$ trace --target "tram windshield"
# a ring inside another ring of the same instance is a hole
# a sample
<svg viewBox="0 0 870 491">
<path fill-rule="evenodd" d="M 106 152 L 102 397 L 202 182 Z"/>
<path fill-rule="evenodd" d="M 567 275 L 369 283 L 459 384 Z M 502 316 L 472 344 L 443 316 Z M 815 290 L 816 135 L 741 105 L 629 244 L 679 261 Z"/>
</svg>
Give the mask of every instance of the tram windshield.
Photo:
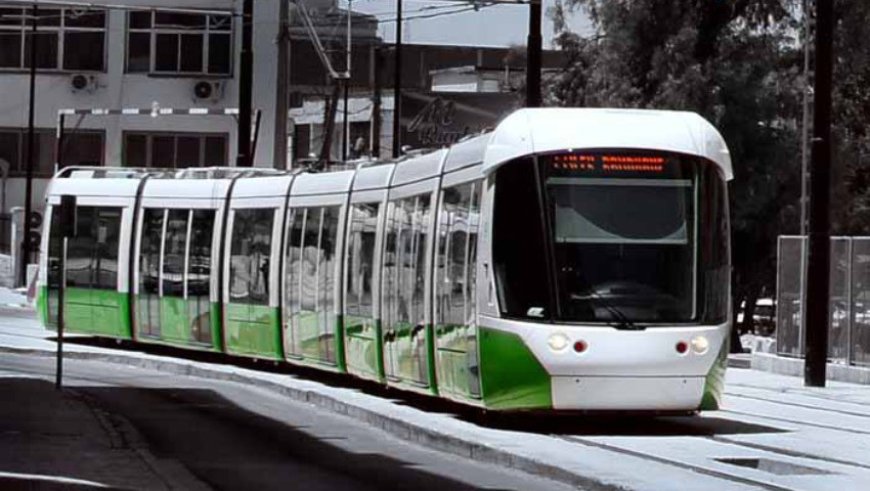
<svg viewBox="0 0 870 491">
<path fill-rule="evenodd" d="M 727 216 L 724 212 L 724 192 L 705 191 L 721 184 L 711 163 L 689 157 L 658 153 L 609 151 L 547 155 L 502 167 L 496 187 L 494 256 L 497 284 L 504 313 L 514 317 L 543 318 L 559 321 L 603 323 L 628 328 L 660 323 L 681 323 L 724 317 L 727 273 Z M 512 219 L 503 221 L 501 225 L 525 228 L 524 234 L 511 238 L 512 232 L 499 229 L 499 216 L 513 208 Z M 534 192 L 517 193 L 515 188 L 508 202 L 504 193 L 516 185 L 513 181 L 526 183 Z M 726 243 L 722 248 L 713 248 L 713 240 Z M 522 257 L 526 266 L 510 265 Z M 501 245 L 521 240 L 525 245 Z M 702 212 L 709 223 L 701 225 Z"/>
</svg>

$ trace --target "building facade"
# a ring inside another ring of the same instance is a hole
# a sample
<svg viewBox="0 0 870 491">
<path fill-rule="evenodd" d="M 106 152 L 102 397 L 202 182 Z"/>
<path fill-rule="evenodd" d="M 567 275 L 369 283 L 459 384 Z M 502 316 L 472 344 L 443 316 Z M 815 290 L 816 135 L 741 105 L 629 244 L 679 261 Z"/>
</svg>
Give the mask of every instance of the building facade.
<svg viewBox="0 0 870 491">
<path fill-rule="evenodd" d="M 41 209 L 45 186 L 55 170 L 55 137 L 59 110 L 70 108 L 237 108 L 242 30 L 242 0 L 117 0 L 111 3 L 129 8 L 89 9 L 76 6 L 39 6 L 36 40 L 35 123 L 36 132 L 33 205 Z M 67 135 L 63 152 L 65 165 L 88 165 L 158 167 L 235 165 L 237 120 L 231 116 L 116 116 L 67 117 Z M 0 1 L 0 168 L 4 172 L 2 214 L 24 203 L 24 177 L 27 166 L 27 135 L 30 89 L 31 7 L 24 3 Z M 262 112 L 253 165 L 273 167 L 277 156 L 287 153 L 281 138 L 276 139 L 282 97 L 286 98 L 287 80 L 279 72 L 282 53 L 278 42 L 282 15 L 292 19 L 295 8 L 278 0 L 254 2 L 253 27 L 253 108 Z M 308 0 L 309 8 L 334 14 L 336 0 Z M 375 24 L 367 26 L 368 37 L 373 37 Z M 138 7 L 158 8 L 154 10 L 130 9 Z"/>
</svg>

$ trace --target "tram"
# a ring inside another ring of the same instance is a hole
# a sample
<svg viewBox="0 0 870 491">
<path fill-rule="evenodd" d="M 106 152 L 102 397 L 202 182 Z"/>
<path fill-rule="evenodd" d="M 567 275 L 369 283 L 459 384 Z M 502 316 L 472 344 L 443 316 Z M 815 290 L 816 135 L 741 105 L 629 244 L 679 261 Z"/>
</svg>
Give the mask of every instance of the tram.
<svg viewBox="0 0 870 491">
<path fill-rule="evenodd" d="M 69 239 L 66 258 L 65 327 L 69 332 L 310 366 L 496 411 L 628 411 L 689 412 L 718 409 L 724 376 L 730 315 L 730 264 L 727 183 L 733 176 L 728 148 L 716 128 L 696 114 L 670 111 L 547 108 L 518 110 L 492 130 L 443 149 L 394 161 L 362 164 L 354 170 L 315 173 L 232 168 L 172 170 L 93 167 L 62 169 L 48 189 L 39 276 L 38 312 L 45 326 L 55 326 L 60 278 L 59 214 L 54 212 L 64 194 L 77 196 L 76 236 Z"/>
</svg>

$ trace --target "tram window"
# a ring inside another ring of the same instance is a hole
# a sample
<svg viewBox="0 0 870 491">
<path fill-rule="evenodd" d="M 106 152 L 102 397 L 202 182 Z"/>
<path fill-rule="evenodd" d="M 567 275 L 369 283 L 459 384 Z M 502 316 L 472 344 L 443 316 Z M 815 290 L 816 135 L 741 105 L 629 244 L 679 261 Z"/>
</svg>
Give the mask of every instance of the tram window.
<svg viewBox="0 0 870 491">
<path fill-rule="evenodd" d="M 95 207 L 85 206 L 76 208 L 76 236 L 68 240 L 67 269 L 67 285 L 73 287 L 115 290 L 117 286 L 118 254 L 120 233 L 121 209 L 116 207 Z"/>
<path fill-rule="evenodd" d="M 191 326 L 194 339 L 208 343 L 211 339 L 210 312 L 210 287 L 212 252 L 212 244 L 215 214 L 215 210 L 193 210 L 191 219 L 187 273 L 187 292 L 190 308 L 190 314 Z"/>
<path fill-rule="evenodd" d="M 271 245 L 274 215 L 274 209 L 237 209 L 235 213 L 232 233 L 230 267 L 230 301 L 236 303 L 268 305 L 269 295 L 269 278 Z"/>
<path fill-rule="evenodd" d="M 319 308 L 317 289 L 319 278 L 322 273 L 319 269 L 319 251 L 320 235 L 323 219 L 323 208 L 308 208 L 306 214 L 301 255 L 301 281 L 300 310 L 308 312 L 317 312 Z"/>
<path fill-rule="evenodd" d="M 479 220 L 479 210 L 481 183 L 475 182 L 444 189 L 442 193 L 442 207 L 439 214 L 441 223 L 438 248 L 437 307 L 438 323 L 446 325 L 472 325 L 476 315 L 475 274 L 477 231 Z"/>
<path fill-rule="evenodd" d="M 398 232 L 400 228 L 402 209 L 399 203 L 392 203 L 385 228 L 385 242 L 383 274 L 383 304 L 384 312 L 382 317 L 386 326 L 391 326 L 396 322 L 398 313 L 398 273 L 399 269 L 398 262 Z"/>
<path fill-rule="evenodd" d="M 155 335 L 159 334 L 160 318 L 159 288 L 160 270 L 160 252 L 163 233 L 165 210 L 159 209 L 145 208 L 143 212 L 140 240 L 137 314 L 140 328 L 142 334 Z"/>
<path fill-rule="evenodd" d="M 389 293 L 389 306 L 392 316 L 391 321 L 413 325 L 425 323 L 424 297 L 425 298 L 426 249 L 431 198 L 429 193 L 396 201 L 393 208 L 392 224 L 394 237 L 394 244 L 388 244 L 388 254 L 392 253 L 394 260 L 390 287 L 394 289 Z"/>
<path fill-rule="evenodd" d="M 188 295 L 195 297 L 204 296 L 208 300 L 211 270 L 212 241 L 213 235 L 215 210 L 194 210 L 192 218 L 187 275 L 187 283 Z"/>
<path fill-rule="evenodd" d="M 93 220 L 94 216 L 94 207 L 76 207 L 76 235 L 68 240 L 67 258 L 66 263 L 67 287 L 91 288 L 94 248 L 94 236 L 93 232 L 94 224 Z"/>
<path fill-rule="evenodd" d="M 727 196 L 725 182 L 713 164 L 708 164 L 702 173 L 703 185 L 701 213 L 701 280 L 702 290 L 700 294 L 704 323 L 719 323 L 727 321 L 728 293 L 730 280 L 728 210 Z"/>
<path fill-rule="evenodd" d="M 378 202 L 353 205 L 350 212 L 350 223 L 348 235 L 348 250 L 346 288 L 346 313 L 355 316 L 370 318 L 374 316 L 373 307 L 372 282 L 374 265 L 375 244 L 379 206 Z"/>
<path fill-rule="evenodd" d="M 167 216 L 166 231 L 163 245 L 162 296 L 184 297 L 184 279 L 186 239 L 188 226 L 189 210 L 169 209 Z"/>
<path fill-rule="evenodd" d="M 525 158 L 506 164 L 498 169 L 496 176 L 493 228 L 493 261 L 500 309 L 504 315 L 511 317 L 540 319 L 552 317 L 547 281 L 547 265 L 545 259 L 545 245 L 538 193 L 534 185 L 536 181 L 535 166 L 532 159 Z"/>
<path fill-rule="evenodd" d="M 339 215 L 339 207 L 328 207 L 323 209 L 323 218 L 319 251 L 319 266 L 320 272 L 318 284 L 318 293 L 321 299 L 322 316 L 320 320 L 320 328 L 324 351 L 324 358 L 329 361 L 334 361 L 333 343 L 329 341 L 335 325 L 335 297 L 334 288 L 336 280 L 335 266 L 337 257 L 335 248 L 337 243 Z"/>
<path fill-rule="evenodd" d="M 301 295 L 302 253 L 305 219 L 305 209 L 290 209 L 288 215 L 289 237 L 285 254 L 285 267 L 286 271 L 285 282 L 285 297 L 284 304 L 285 312 L 290 316 L 298 314 L 301 308 Z"/>
<path fill-rule="evenodd" d="M 95 277 L 94 288 L 115 290 L 117 286 L 119 244 L 120 240 L 121 208 L 95 208 L 96 222 Z"/>
</svg>

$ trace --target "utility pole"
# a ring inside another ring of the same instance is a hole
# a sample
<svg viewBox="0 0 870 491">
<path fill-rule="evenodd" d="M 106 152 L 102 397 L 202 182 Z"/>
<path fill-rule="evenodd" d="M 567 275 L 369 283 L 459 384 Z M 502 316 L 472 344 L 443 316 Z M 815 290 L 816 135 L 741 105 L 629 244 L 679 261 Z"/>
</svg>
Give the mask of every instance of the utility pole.
<svg viewBox="0 0 870 491">
<path fill-rule="evenodd" d="M 382 80 L 381 71 L 383 55 L 382 51 L 379 46 L 372 47 L 373 59 L 373 71 L 372 75 L 374 91 L 372 103 L 371 154 L 375 158 L 380 158 L 381 154 L 380 141 L 382 122 L 381 114 L 382 102 L 381 92 L 382 88 Z"/>
<path fill-rule="evenodd" d="M 804 379 L 806 386 L 824 387 L 826 382 L 826 368 L 828 344 L 830 247 L 830 217 L 829 212 L 830 196 L 831 134 L 833 30 L 833 0 L 817 0 L 816 4 L 816 51 L 812 156 L 810 207 L 809 252 L 807 274 L 806 350 Z"/>
<path fill-rule="evenodd" d="M 352 8 L 352 0 L 348 0 L 346 35 L 347 39 L 346 54 L 346 76 L 344 80 L 343 107 L 343 122 L 342 161 L 346 162 L 348 158 L 349 134 L 349 123 L 348 119 L 349 115 L 348 106 L 349 92 L 349 88 L 351 76 L 351 60 L 352 26 L 351 22 Z"/>
<path fill-rule="evenodd" d="M 253 0 L 244 0 L 243 4 L 242 27 L 242 44 L 240 56 L 239 99 L 239 112 L 237 134 L 237 152 L 236 167 L 251 167 L 253 163 L 250 158 L 251 150 L 251 128 L 253 63 L 252 42 Z"/>
<path fill-rule="evenodd" d="M 393 130 L 393 146 L 392 150 L 393 158 L 399 158 L 401 151 L 401 124 L 400 120 L 401 114 L 401 95 L 402 71 L 402 0 L 397 0 L 397 17 L 394 62 L 394 105 Z"/>
<path fill-rule="evenodd" d="M 34 121 L 35 105 L 35 85 L 37 52 L 39 44 L 37 33 L 39 10 L 38 4 L 33 4 L 31 15 L 31 45 L 29 61 L 30 65 L 28 122 L 27 161 L 25 199 L 25 208 L 23 230 L 23 240 L 21 245 L 20 274 L 20 285 L 27 287 L 27 267 L 31 253 L 32 190 L 33 170 L 35 163 L 34 153 L 35 147 Z"/>
<path fill-rule="evenodd" d="M 526 107 L 540 107 L 541 103 L 541 66 L 542 46 L 541 23 L 541 0 L 531 0 L 529 3 L 529 31 L 527 43 L 527 50 Z"/>
<path fill-rule="evenodd" d="M 287 135 L 289 98 L 288 75 L 289 11 L 288 1 L 281 0 L 279 6 L 279 29 L 277 41 L 277 59 L 276 96 L 273 162 L 276 169 L 287 169 Z"/>
</svg>

